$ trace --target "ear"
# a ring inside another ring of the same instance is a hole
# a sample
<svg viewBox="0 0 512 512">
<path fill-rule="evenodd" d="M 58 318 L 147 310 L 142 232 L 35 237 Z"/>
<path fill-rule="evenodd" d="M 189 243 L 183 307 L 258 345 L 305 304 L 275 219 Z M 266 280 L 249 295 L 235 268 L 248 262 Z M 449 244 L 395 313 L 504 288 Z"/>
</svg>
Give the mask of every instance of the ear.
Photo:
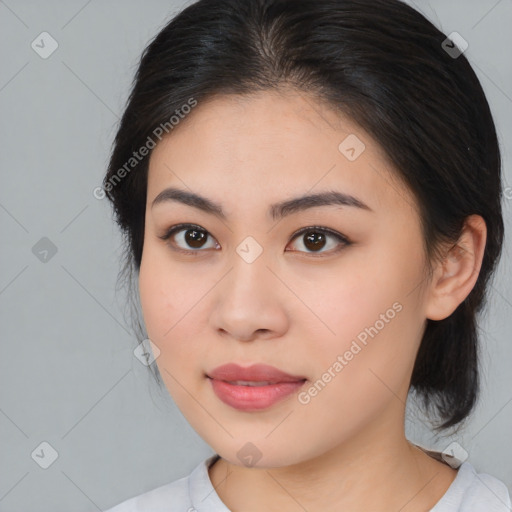
<svg viewBox="0 0 512 512">
<path fill-rule="evenodd" d="M 426 318 L 433 320 L 442 320 L 450 316 L 469 294 L 476 283 L 481 267 L 487 236 L 487 230 L 485 222 L 480 215 L 472 215 L 466 218 L 461 235 L 457 243 L 449 248 L 444 257 L 438 264 L 433 273 L 433 278 L 429 287 L 429 294 L 426 305 Z"/>
</svg>

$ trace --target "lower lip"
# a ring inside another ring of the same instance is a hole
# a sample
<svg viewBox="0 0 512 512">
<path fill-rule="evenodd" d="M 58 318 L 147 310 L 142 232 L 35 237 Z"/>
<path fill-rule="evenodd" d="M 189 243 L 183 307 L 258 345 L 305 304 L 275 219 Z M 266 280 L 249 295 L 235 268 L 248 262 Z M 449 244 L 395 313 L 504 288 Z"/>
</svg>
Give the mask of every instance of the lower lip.
<svg viewBox="0 0 512 512">
<path fill-rule="evenodd" d="M 298 391 L 304 385 L 305 381 L 285 382 L 261 386 L 252 386 L 236 385 L 223 381 L 209 378 L 215 393 L 219 399 L 228 405 L 236 409 L 246 411 L 255 411 L 265 409 L 288 396 Z"/>
</svg>

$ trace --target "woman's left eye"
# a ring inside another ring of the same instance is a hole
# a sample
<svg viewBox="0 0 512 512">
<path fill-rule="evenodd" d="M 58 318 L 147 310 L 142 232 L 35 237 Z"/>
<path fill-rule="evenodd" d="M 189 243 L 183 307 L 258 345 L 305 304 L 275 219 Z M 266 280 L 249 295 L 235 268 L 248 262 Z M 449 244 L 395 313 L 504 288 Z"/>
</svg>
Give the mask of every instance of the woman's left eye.
<svg viewBox="0 0 512 512">
<path fill-rule="evenodd" d="M 345 246 L 350 245 L 350 241 L 346 237 L 335 231 L 326 228 L 318 227 L 307 227 L 294 234 L 292 241 L 298 239 L 300 242 L 299 246 L 301 245 L 306 248 L 306 252 L 299 249 L 299 252 L 305 252 L 311 254 L 318 253 L 322 255 L 327 252 L 336 252 L 340 250 Z M 329 239 L 331 240 L 329 244 Z"/>
<path fill-rule="evenodd" d="M 203 249 L 219 249 L 221 245 L 213 238 L 209 232 L 200 226 L 191 224 L 180 224 L 170 227 L 165 234 L 158 237 L 169 242 L 171 249 L 189 254 L 198 253 Z M 336 252 L 347 246 L 351 243 L 346 237 L 335 231 L 321 227 L 311 226 L 302 229 L 292 235 L 292 242 L 297 239 L 305 250 L 293 248 L 291 252 L 304 252 L 308 254 L 320 254 Z"/>
</svg>

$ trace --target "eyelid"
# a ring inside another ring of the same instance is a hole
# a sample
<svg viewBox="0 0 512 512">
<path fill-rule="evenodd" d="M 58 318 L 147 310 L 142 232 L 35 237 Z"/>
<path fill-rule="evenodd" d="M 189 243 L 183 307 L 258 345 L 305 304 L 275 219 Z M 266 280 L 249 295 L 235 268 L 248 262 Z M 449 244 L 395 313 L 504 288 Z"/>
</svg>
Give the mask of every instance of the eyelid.
<svg viewBox="0 0 512 512">
<path fill-rule="evenodd" d="M 163 235 L 159 235 L 158 238 L 165 240 L 169 239 L 175 233 L 186 228 L 199 230 L 204 231 L 210 236 L 212 236 L 206 229 L 199 225 L 194 224 L 190 223 L 179 223 L 181 224 L 176 224 L 167 229 Z"/>
<path fill-rule="evenodd" d="M 310 231 L 316 231 L 331 235 L 338 239 L 349 243 L 348 238 L 336 231 L 326 227 L 313 225 L 311 226 L 303 227 L 291 235 L 292 240 L 304 233 Z"/>
<path fill-rule="evenodd" d="M 302 228 L 295 232 L 291 237 L 291 241 L 293 241 L 301 235 L 308 232 L 319 232 L 333 237 L 343 244 L 335 249 L 323 252 L 308 251 L 288 251 L 293 252 L 310 255 L 314 257 L 321 257 L 330 255 L 338 252 L 347 246 L 351 245 L 352 243 L 347 237 L 336 231 L 322 226 L 313 226 L 315 225 Z"/>
<path fill-rule="evenodd" d="M 301 235 L 310 231 L 319 232 L 333 237 L 343 244 L 342 246 L 334 250 L 324 252 L 306 251 L 287 251 L 290 252 L 295 252 L 320 257 L 338 252 L 338 251 L 352 243 L 347 237 L 332 229 L 321 226 L 312 225 L 301 228 L 295 232 L 290 237 L 290 242 L 292 242 Z M 186 229 L 196 229 L 205 232 L 209 238 L 212 238 L 219 245 L 220 245 L 210 232 L 204 228 L 202 226 L 190 223 L 181 223 L 172 226 L 162 235 L 157 237 L 163 240 L 167 240 L 176 233 Z M 173 250 L 186 254 L 197 254 L 205 251 L 204 249 L 190 250 L 172 247 Z"/>
<path fill-rule="evenodd" d="M 189 229 L 194 229 L 205 232 L 207 235 L 207 237 L 212 239 L 219 245 L 220 245 L 210 232 L 204 228 L 202 226 L 190 223 L 180 223 L 172 226 L 162 235 L 157 237 L 166 241 L 170 239 L 175 233 Z M 174 251 L 189 255 L 193 255 L 196 256 L 205 251 L 204 249 L 190 250 L 183 249 L 179 247 L 176 247 L 169 242 L 168 244 Z"/>
</svg>

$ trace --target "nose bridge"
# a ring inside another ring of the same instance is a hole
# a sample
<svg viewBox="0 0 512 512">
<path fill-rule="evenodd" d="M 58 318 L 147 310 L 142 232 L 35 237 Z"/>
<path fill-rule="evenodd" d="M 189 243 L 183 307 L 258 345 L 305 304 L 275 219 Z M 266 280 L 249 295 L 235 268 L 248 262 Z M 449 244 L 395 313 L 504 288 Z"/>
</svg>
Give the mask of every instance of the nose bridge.
<svg viewBox="0 0 512 512">
<path fill-rule="evenodd" d="M 237 339 L 251 339 L 257 331 L 273 332 L 275 336 L 286 328 L 287 316 L 283 303 L 280 299 L 278 287 L 274 276 L 267 266 L 269 262 L 266 254 L 261 245 L 256 246 L 253 240 L 245 240 L 237 246 L 229 261 L 230 271 L 218 288 L 212 320 L 215 328 L 229 333 Z"/>
<path fill-rule="evenodd" d="M 258 243 L 253 237 L 247 237 L 236 247 L 231 259 L 231 270 L 227 285 L 232 293 L 236 295 L 248 293 L 250 297 L 254 297 L 257 301 L 257 297 L 260 293 L 267 294 L 267 300 L 270 300 L 270 290 L 268 290 L 268 280 L 271 274 L 268 268 L 267 253 L 263 250 L 263 246 Z"/>
</svg>

